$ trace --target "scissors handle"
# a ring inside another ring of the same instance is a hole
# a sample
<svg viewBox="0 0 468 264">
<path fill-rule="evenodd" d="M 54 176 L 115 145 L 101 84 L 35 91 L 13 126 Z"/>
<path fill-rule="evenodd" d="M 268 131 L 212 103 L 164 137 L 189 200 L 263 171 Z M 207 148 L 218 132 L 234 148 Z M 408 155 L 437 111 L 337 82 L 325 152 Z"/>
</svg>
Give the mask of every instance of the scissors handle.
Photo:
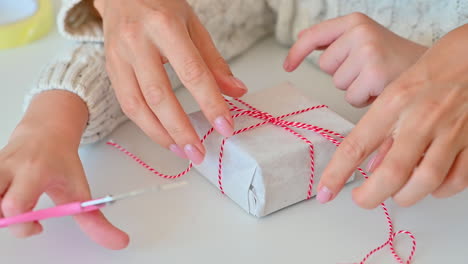
<svg viewBox="0 0 468 264">
<path fill-rule="evenodd" d="M 74 202 L 50 208 L 34 211 L 30 212 L 7 218 L 0 218 L 0 228 L 8 227 L 10 225 L 29 222 L 39 221 L 45 219 L 66 216 L 74 215 L 97 210 L 103 208 L 106 204 L 91 205 L 83 207 L 81 202 Z"/>
</svg>

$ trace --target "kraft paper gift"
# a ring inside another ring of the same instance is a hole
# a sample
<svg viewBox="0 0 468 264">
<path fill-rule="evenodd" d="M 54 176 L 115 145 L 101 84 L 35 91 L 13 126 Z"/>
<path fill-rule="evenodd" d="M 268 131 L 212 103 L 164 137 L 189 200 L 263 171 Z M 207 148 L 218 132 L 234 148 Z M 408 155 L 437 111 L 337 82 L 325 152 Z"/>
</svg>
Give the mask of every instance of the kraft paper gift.
<svg viewBox="0 0 468 264">
<path fill-rule="evenodd" d="M 246 211 L 254 216 L 261 217 L 304 200 L 307 198 L 310 178 L 310 161 L 309 146 L 297 137 L 280 127 L 272 124 L 267 124 L 254 129 L 228 138 L 225 144 L 222 165 L 222 186 L 225 194 Z M 306 97 L 288 82 L 281 85 L 245 96 L 241 99 L 259 110 L 267 112 L 275 117 L 321 104 Z M 284 120 L 306 123 L 337 132 L 345 136 L 351 131 L 354 125 L 328 108 L 321 108 L 286 118 Z M 314 147 L 315 171 L 313 193 L 315 197 L 317 184 L 323 171 L 337 148 L 334 144 L 315 132 L 296 128 L 291 128 L 313 142 Z M 220 147 L 223 137 L 215 131 L 206 138 L 205 145 L 207 152 L 205 160 L 202 164 L 195 166 L 196 170 L 218 187 L 218 168 Z M 198 135 L 202 136 L 212 127 L 200 111 L 189 115 Z M 242 116 L 235 119 L 235 126 L 236 130 L 265 121 L 248 116 Z M 244 109 L 248 108 L 232 100 L 236 106 Z M 354 180 L 354 174 L 349 181 Z"/>
</svg>

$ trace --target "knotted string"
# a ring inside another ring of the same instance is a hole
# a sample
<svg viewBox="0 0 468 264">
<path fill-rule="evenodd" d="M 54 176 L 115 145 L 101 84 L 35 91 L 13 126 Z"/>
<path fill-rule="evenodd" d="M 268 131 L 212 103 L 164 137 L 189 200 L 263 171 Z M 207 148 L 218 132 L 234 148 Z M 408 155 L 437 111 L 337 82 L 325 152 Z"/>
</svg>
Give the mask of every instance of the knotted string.
<svg viewBox="0 0 468 264">
<path fill-rule="evenodd" d="M 226 100 L 230 107 L 230 111 L 235 113 L 233 119 L 243 116 L 247 116 L 261 120 L 262 122 L 234 131 L 233 136 L 240 134 L 267 124 L 271 124 L 281 128 L 293 135 L 309 146 L 310 164 L 310 174 L 307 192 L 306 199 L 312 198 L 312 190 L 314 183 L 315 170 L 314 155 L 314 146 L 311 141 L 299 133 L 293 130 L 292 128 L 302 129 L 314 132 L 333 144 L 338 147 L 345 136 L 331 130 L 305 123 L 284 120 L 284 118 L 327 107 L 326 105 L 320 105 L 311 107 L 276 117 L 268 113 L 257 109 L 244 101 L 240 99 L 233 99 L 248 108 L 246 109 L 239 108 L 230 101 Z M 363 264 L 375 253 L 388 246 L 396 261 L 401 264 L 408 264 L 412 261 L 416 248 L 416 240 L 414 236 L 410 231 L 402 230 L 395 232 L 393 221 L 384 202 L 380 206 L 385 216 L 387 223 L 389 235 L 387 240 L 382 244 L 369 252 L 358 264 Z M 175 175 L 170 175 L 159 172 L 132 153 L 120 145 L 112 141 L 106 143 L 116 148 L 130 157 L 142 166 L 151 172 L 161 177 L 168 179 L 175 179 L 185 175 L 194 167 L 191 161 L 187 168 L 181 172 Z M 412 240 L 412 246 L 410 254 L 406 262 L 399 256 L 394 247 L 395 237 L 401 234 L 407 234 Z M 220 147 L 218 163 L 218 187 L 224 195 L 222 180 L 224 148 L 227 138 L 223 138 Z M 202 145 L 210 135 L 214 132 L 214 128 L 210 128 L 201 139 Z M 366 180 L 368 177 L 362 168 L 357 168 Z"/>
</svg>

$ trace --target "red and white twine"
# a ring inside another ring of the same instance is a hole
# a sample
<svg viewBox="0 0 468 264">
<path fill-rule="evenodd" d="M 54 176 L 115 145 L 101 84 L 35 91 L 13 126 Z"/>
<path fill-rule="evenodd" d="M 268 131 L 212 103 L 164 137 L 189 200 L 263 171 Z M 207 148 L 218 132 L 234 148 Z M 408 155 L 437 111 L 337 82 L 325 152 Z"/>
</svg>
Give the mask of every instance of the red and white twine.
<svg viewBox="0 0 468 264">
<path fill-rule="evenodd" d="M 233 99 L 248 108 L 244 109 L 238 107 L 231 102 L 227 100 L 226 101 L 231 107 L 230 111 L 235 113 L 233 119 L 243 116 L 247 116 L 262 120 L 262 122 L 234 131 L 233 136 L 243 133 L 267 124 L 271 124 L 282 128 L 286 131 L 300 139 L 309 146 L 310 164 L 310 174 L 306 197 L 308 199 L 312 198 L 312 189 L 314 182 L 315 165 L 314 160 L 314 145 L 308 139 L 292 129 L 293 128 L 313 131 L 338 147 L 344 137 L 340 134 L 331 130 L 305 123 L 289 121 L 284 120 L 284 118 L 327 107 L 326 105 L 320 105 L 307 108 L 277 117 L 275 117 L 268 113 L 257 109 L 244 101 L 240 99 Z M 396 261 L 401 264 L 405 263 L 408 264 L 412 262 L 416 248 L 416 240 L 414 236 L 410 231 L 402 230 L 395 232 L 393 222 L 384 202 L 381 206 L 387 222 L 389 236 L 387 240 L 382 244 L 369 252 L 358 264 L 363 264 L 375 253 L 388 246 Z M 181 172 L 175 175 L 168 175 L 157 171 L 128 150 L 113 141 L 109 141 L 107 144 L 116 148 L 134 160 L 139 164 L 153 173 L 161 177 L 168 179 L 174 179 L 185 175 L 193 168 L 193 164 L 190 162 L 187 168 Z M 412 247 L 408 259 L 405 261 L 399 256 L 394 247 L 395 237 L 401 234 L 406 234 L 412 239 Z M 224 194 L 222 180 L 224 147 L 225 143 L 228 138 L 223 138 L 220 147 L 218 169 L 218 184 L 220 191 Z M 204 143 L 208 136 L 214 132 L 214 128 L 210 128 L 206 134 L 202 137 L 201 142 Z M 367 179 L 367 174 L 360 168 L 357 170 Z"/>
</svg>

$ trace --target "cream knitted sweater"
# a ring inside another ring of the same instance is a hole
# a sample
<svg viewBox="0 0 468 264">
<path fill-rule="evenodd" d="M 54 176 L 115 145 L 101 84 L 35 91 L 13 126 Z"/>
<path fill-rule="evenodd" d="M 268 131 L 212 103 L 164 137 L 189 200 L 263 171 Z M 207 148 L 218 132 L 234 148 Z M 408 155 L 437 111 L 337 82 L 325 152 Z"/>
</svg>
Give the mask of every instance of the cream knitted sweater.
<svg viewBox="0 0 468 264">
<path fill-rule="evenodd" d="M 188 0 L 209 32 L 222 55 L 228 60 L 240 54 L 261 38 L 274 32 L 279 43 L 286 45 L 292 45 L 299 31 L 326 19 L 358 11 L 366 14 L 400 35 L 422 44 L 429 45 L 449 31 L 468 22 L 468 0 L 383 0 L 379 1 L 371 0 Z M 47 90 L 60 89 L 75 93 L 84 100 L 89 110 L 89 121 L 81 143 L 89 143 L 97 141 L 106 136 L 120 124 L 127 119 L 120 109 L 105 70 L 105 57 L 103 49 L 103 33 L 101 21 L 93 15 L 90 1 L 74 0 L 62 0 L 63 4 L 58 16 L 58 29 L 63 36 L 77 43 L 76 47 L 55 60 L 46 67 L 37 83 L 26 98 L 26 107 L 34 95 Z M 169 64 L 166 69 L 174 89 L 180 86 L 180 82 Z"/>
</svg>

